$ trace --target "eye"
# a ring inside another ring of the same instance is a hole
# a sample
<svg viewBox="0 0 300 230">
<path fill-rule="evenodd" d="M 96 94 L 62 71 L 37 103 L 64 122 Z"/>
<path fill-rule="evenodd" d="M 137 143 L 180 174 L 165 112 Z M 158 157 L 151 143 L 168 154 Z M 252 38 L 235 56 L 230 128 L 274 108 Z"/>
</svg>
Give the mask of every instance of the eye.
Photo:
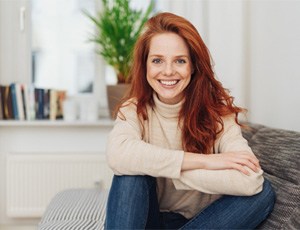
<svg viewBox="0 0 300 230">
<path fill-rule="evenodd" d="M 181 64 L 185 64 L 186 62 L 186 60 L 184 59 L 178 59 L 177 58 L 176 63 Z"/>
<path fill-rule="evenodd" d="M 153 62 L 151 63 L 158 64 L 162 63 L 162 59 L 160 58 L 155 58 L 151 61 Z"/>
</svg>

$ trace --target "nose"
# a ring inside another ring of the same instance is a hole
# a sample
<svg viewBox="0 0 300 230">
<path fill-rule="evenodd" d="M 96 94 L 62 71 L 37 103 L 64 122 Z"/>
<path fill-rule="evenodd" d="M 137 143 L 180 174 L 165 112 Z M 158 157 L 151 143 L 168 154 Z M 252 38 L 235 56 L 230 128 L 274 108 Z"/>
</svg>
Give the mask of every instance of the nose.
<svg viewBox="0 0 300 230">
<path fill-rule="evenodd" d="M 170 76 L 174 74 L 174 66 L 173 68 L 172 63 L 166 63 L 163 70 L 163 75 L 168 76 Z"/>
</svg>

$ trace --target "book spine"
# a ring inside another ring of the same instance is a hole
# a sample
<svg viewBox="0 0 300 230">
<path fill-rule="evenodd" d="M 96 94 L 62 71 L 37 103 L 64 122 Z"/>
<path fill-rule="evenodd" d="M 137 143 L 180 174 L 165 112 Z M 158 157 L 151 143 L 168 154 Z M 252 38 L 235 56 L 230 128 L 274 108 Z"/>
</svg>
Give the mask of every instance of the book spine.
<svg viewBox="0 0 300 230">
<path fill-rule="evenodd" d="M 27 105 L 28 109 L 28 120 L 35 120 L 36 118 L 36 111 L 35 94 L 35 89 L 33 85 L 29 85 L 28 88 L 28 107 Z"/>
<path fill-rule="evenodd" d="M 50 92 L 50 118 L 49 116 L 50 120 L 56 120 L 57 112 L 57 91 L 53 89 L 51 89 Z"/>
<path fill-rule="evenodd" d="M 58 90 L 57 93 L 57 108 L 56 119 L 62 119 L 63 117 L 63 101 L 65 100 L 66 96 L 66 91 L 62 90 Z"/>
<path fill-rule="evenodd" d="M 19 120 L 18 106 L 17 103 L 16 87 L 15 83 L 13 83 L 10 85 L 10 89 L 11 99 L 12 105 L 13 119 L 18 120 Z"/>
<path fill-rule="evenodd" d="M 11 86 L 12 85 L 1 85 L 0 87 L 1 97 L 1 101 L 0 106 L 1 104 L 2 108 L 3 119 L 7 120 L 10 119 L 14 119 L 12 99 Z"/>
<path fill-rule="evenodd" d="M 4 108 L 3 99 L 1 87 L 0 89 L 0 120 L 3 120 L 4 118 Z M 1 85 L 0 88 L 1 86 L 2 87 Z"/>
<path fill-rule="evenodd" d="M 50 115 L 50 91 L 49 89 L 45 89 L 44 92 L 44 119 L 49 119 Z"/>
<path fill-rule="evenodd" d="M 36 111 L 36 119 L 40 120 L 43 119 L 44 119 L 44 89 L 40 88 L 35 88 L 35 95 Z"/>
<path fill-rule="evenodd" d="M 28 107 L 27 102 L 25 89 L 25 85 L 21 85 L 21 89 L 22 99 L 23 105 L 24 119 L 28 120 L 27 119 L 28 116 L 27 111 L 27 105 Z"/>
<path fill-rule="evenodd" d="M 16 98 L 18 113 L 18 118 L 19 120 L 23 120 L 25 119 L 24 108 L 23 100 L 22 95 L 22 85 L 17 83 L 15 85 L 16 94 Z"/>
</svg>

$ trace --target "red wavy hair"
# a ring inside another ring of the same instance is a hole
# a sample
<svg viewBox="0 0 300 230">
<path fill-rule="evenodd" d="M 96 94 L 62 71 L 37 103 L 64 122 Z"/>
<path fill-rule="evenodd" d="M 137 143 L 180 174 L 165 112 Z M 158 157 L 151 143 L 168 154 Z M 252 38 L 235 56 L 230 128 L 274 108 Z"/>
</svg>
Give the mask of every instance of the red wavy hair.
<svg viewBox="0 0 300 230">
<path fill-rule="evenodd" d="M 243 111 L 243 109 L 235 106 L 233 103 L 233 97 L 230 96 L 227 90 L 223 88 L 221 83 L 216 79 L 212 67 L 210 53 L 196 29 L 189 21 L 181 17 L 171 13 L 159 13 L 148 20 L 141 35 L 135 45 L 133 56 L 133 64 L 130 73 L 130 77 L 132 80 L 131 88 L 128 94 L 124 99 L 123 102 L 132 98 L 136 98 L 137 113 L 143 126 L 143 121 L 148 119 L 146 109 L 146 105 L 154 106 L 153 95 L 153 90 L 147 81 L 146 76 L 147 69 L 146 66 L 151 40 L 155 35 L 163 33 L 175 33 L 183 38 L 188 46 L 194 70 L 189 84 L 184 91 L 184 96 L 186 99 L 179 114 L 179 121 L 182 121 L 182 146 L 184 151 L 209 154 L 218 135 L 224 128 L 222 117 L 231 114 L 235 114 L 235 121 L 239 124 L 237 118 L 239 112 Z"/>
</svg>

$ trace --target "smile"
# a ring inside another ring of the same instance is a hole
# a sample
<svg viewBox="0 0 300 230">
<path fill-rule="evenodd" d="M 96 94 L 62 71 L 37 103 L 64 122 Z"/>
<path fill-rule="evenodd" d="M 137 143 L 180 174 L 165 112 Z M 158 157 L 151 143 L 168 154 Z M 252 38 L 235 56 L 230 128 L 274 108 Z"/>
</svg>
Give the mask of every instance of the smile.
<svg viewBox="0 0 300 230">
<path fill-rule="evenodd" d="M 172 86 L 178 83 L 180 81 L 178 80 L 173 80 L 169 81 L 165 80 L 159 80 L 160 83 L 167 86 Z"/>
</svg>

